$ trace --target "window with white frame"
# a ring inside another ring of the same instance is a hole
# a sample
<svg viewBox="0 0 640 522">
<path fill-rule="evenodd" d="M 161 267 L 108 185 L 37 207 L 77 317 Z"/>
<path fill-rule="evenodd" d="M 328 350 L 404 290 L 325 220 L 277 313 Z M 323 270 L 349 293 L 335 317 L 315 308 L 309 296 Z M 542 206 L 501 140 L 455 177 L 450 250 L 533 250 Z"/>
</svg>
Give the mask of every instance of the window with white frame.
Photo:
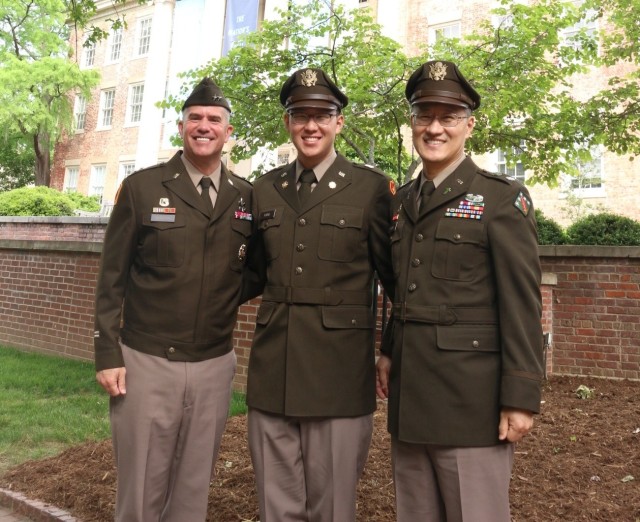
<svg viewBox="0 0 640 522">
<path fill-rule="evenodd" d="M 83 50 L 83 59 L 82 63 L 84 67 L 93 67 L 95 60 L 96 44 L 95 42 L 85 43 Z"/>
<path fill-rule="evenodd" d="M 119 168 L 118 181 L 120 182 L 131 174 L 135 171 L 135 162 L 122 162 L 119 164 Z"/>
<path fill-rule="evenodd" d="M 121 56 L 123 37 L 123 27 L 119 27 L 112 30 L 109 36 L 107 47 L 107 63 L 111 63 L 119 61 Z"/>
<path fill-rule="evenodd" d="M 106 165 L 104 164 L 91 165 L 91 171 L 89 185 L 89 190 L 88 195 L 91 196 L 95 195 L 99 197 L 100 201 L 102 200 L 102 195 L 103 195 L 106 176 Z"/>
<path fill-rule="evenodd" d="M 138 21 L 137 31 L 136 54 L 138 56 L 142 56 L 148 54 L 150 46 L 151 34 L 152 18 L 145 18 Z"/>
<path fill-rule="evenodd" d="M 100 127 L 111 127 L 113 119 L 113 114 L 115 102 L 115 89 L 109 89 L 101 91 L 100 106 Z"/>
<path fill-rule="evenodd" d="M 75 130 L 80 131 L 84 130 L 85 126 L 86 114 L 86 98 L 81 95 L 76 95 L 74 105 L 74 114 Z"/>
<path fill-rule="evenodd" d="M 561 46 L 567 48 L 573 49 L 575 51 L 579 51 L 583 49 L 584 42 L 583 38 L 597 38 L 598 28 L 596 12 L 592 10 L 587 10 L 584 14 L 583 18 L 574 25 L 561 31 Z M 572 2 L 576 8 L 580 8 L 584 2 L 581 0 L 577 0 Z"/>
<path fill-rule="evenodd" d="M 574 176 L 570 177 L 569 184 L 570 190 L 575 194 L 582 197 L 595 196 L 602 196 L 604 191 L 604 179 L 603 156 L 602 147 L 594 147 L 590 149 L 591 159 L 578 162 L 577 167 L 578 173 Z"/>
<path fill-rule="evenodd" d="M 453 38 L 460 38 L 461 32 L 461 26 L 460 22 L 454 22 L 452 23 L 444 24 L 430 28 L 432 32 L 433 36 L 433 41 L 437 42 L 441 40 Z"/>
<path fill-rule="evenodd" d="M 136 84 L 129 87 L 129 91 L 127 107 L 127 123 L 138 123 L 141 119 L 144 90 L 144 84 Z"/>
<path fill-rule="evenodd" d="M 513 147 L 510 154 L 508 154 L 503 150 L 498 150 L 496 160 L 496 171 L 503 174 L 514 178 L 524 184 L 525 180 L 525 172 L 522 163 L 519 161 L 514 162 L 510 160 L 510 155 L 512 158 L 514 154 L 521 153 L 523 150 Z"/>
<path fill-rule="evenodd" d="M 277 166 L 284 165 L 288 163 L 289 163 L 289 158 L 290 156 L 288 152 L 279 152 L 277 156 Z"/>
<path fill-rule="evenodd" d="M 65 173 L 63 189 L 64 192 L 77 192 L 78 181 L 79 177 L 79 166 L 70 166 L 65 168 Z"/>
</svg>

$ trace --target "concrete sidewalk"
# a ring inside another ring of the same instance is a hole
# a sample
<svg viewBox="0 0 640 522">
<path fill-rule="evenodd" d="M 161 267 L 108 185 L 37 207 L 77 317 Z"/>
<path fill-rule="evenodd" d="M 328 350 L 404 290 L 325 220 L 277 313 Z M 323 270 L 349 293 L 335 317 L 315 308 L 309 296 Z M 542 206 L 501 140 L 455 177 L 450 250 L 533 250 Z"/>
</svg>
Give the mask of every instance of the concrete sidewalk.
<svg viewBox="0 0 640 522">
<path fill-rule="evenodd" d="M 80 520 L 72 516 L 67 512 L 45 503 L 28 499 L 23 494 L 0 488 L 0 522 L 81 522 Z"/>
</svg>

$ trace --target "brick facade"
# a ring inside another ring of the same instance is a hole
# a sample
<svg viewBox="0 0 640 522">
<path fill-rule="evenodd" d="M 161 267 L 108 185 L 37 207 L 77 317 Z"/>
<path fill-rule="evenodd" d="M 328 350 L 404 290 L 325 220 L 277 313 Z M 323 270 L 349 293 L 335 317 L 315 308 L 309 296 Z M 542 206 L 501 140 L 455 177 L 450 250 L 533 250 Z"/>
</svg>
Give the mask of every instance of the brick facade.
<svg viewBox="0 0 640 522">
<path fill-rule="evenodd" d="M 0 344 L 39 352 L 89 360 L 93 359 L 93 321 L 94 295 L 103 236 L 106 225 L 106 218 L 11 218 L 0 218 Z M 640 380 L 640 247 L 557 247 L 541 246 L 540 250 L 543 273 L 543 330 L 552 334 L 552 345 L 547 351 L 546 373 L 582 375 Z M 233 344 L 239 361 L 234 387 L 243 392 L 246 388 L 247 367 L 256 314 L 260 298 L 240 306 Z M 378 330 L 380 330 L 382 299 L 378 299 Z"/>
</svg>

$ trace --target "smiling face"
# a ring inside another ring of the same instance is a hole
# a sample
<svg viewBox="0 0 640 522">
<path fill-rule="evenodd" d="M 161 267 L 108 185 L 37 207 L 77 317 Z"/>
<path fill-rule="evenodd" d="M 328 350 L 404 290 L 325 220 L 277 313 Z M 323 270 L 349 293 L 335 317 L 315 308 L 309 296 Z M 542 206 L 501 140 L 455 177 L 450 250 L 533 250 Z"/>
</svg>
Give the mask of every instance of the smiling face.
<svg viewBox="0 0 640 522">
<path fill-rule="evenodd" d="M 231 135 L 233 128 L 229 123 L 229 113 L 225 108 L 218 106 L 188 106 L 183 113 L 183 118 L 178 124 L 179 133 L 183 140 L 184 157 L 195 166 L 204 174 L 209 174 L 215 170 L 219 164 L 223 147 Z"/>
<path fill-rule="evenodd" d="M 341 132 L 344 122 L 343 114 L 336 114 L 334 110 L 314 108 L 306 108 L 295 111 L 295 114 L 304 114 L 308 116 L 306 123 L 295 123 L 287 112 L 284 116 L 284 122 L 293 143 L 298 153 L 298 159 L 305 168 L 313 168 L 328 156 L 333 149 L 336 136 Z M 318 124 L 312 116 L 331 113 L 332 115 L 326 125 Z"/>
<path fill-rule="evenodd" d="M 421 158 L 423 163 L 423 167 L 429 178 L 433 178 L 449 165 L 458 159 L 464 152 L 465 141 L 470 136 L 475 123 L 475 119 L 468 110 L 458 106 L 438 103 L 426 103 L 415 106 L 412 110 L 411 124 L 414 147 Z M 443 127 L 438 119 L 451 114 L 462 117 L 454 127 Z M 428 115 L 432 121 L 427 125 L 422 124 L 417 120 Z"/>
</svg>

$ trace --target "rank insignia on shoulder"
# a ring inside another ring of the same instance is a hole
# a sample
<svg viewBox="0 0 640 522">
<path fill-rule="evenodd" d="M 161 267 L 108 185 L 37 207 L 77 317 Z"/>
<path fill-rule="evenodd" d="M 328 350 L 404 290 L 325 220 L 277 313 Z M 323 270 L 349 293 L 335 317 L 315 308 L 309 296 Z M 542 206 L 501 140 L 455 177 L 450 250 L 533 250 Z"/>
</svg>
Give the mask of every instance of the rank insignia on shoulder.
<svg viewBox="0 0 640 522">
<path fill-rule="evenodd" d="M 527 216 L 530 210 L 532 204 L 530 200 L 524 192 L 520 191 L 517 196 L 514 202 L 514 206 L 525 216 Z"/>
</svg>

